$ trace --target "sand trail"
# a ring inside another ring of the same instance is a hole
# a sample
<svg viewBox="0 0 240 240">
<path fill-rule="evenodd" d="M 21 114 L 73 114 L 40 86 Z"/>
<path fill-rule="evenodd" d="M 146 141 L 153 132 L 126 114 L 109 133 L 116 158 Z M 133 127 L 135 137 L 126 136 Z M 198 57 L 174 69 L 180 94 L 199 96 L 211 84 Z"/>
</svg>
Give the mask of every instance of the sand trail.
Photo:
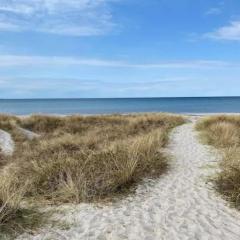
<svg viewBox="0 0 240 240">
<path fill-rule="evenodd" d="M 139 240 L 153 240 L 157 239 L 176 240 L 180 239 L 185 240 L 196 239 L 203 240 L 240 239 L 240 214 L 235 210 L 230 208 L 224 200 L 214 192 L 210 183 L 207 183 L 207 178 L 212 171 L 209 165 L 215 165 L 219 158 L 218 153 L 211 148 L 200 144 L 194 128 L 194 118 L 193 121 L 176 128 L 172 133 L 170 139 L 170 143 L 167 149 L 167 153 L 172 155 L 173 158 L 169 172 L 159 178 L 154 180 L 146 179 L 137 189 L 136 194 L 132 195 L 117 203 L 99 208 L 91 204 L 81 204 L 75 207 L 69 206 L 65 206 L 65 220 L 72 224 L 68 230 L 59 230 L 43 229 L 36 237 L 24 235 L 18 239 L 30 239 L 41 240 L 46 239 L 97 240 L 118 240 L 122 239 Z"/>
<path fill-rule="evenodd" d="M 4 155 L 12 155 L 14 151 L 14 141 L 12 139 L 11 135 L 7 132 L 0 129 L 0 149 Z"/>
</svg>

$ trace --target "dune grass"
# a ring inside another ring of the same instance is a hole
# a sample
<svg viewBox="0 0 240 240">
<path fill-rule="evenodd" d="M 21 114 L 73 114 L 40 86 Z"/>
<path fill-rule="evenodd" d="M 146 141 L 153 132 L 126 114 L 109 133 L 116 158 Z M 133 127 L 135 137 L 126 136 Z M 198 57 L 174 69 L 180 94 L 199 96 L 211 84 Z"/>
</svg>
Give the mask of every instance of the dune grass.
<svg viewBox="0 0 240 240">
<path fill-rule="evenodd" d="M 215 116 L 213 117 L 209 117 L 202 120 L 197 124 L 197 130 L 201 131 L 201 135 L 203 139 L 206 143 L 215 147 L 221 150 L 223 154 L 223 159 L 220 163 L 220 171 L 217 175 L 215 180 L 216 186 L 219 192 L 224 195 L 226 199 L 233 203 L 240 210 L 240 116 Z"/>
<path fill-rule="evenodd" d="M 0 129 L 8 131 L 10 131 L 14 129 L 15 129 L 16 125 L 20 123 L 20 119 L 14 116 L 10 115 L 6 115 L 0 114 Z"/>
<path fill-rule="evenodd" d="M 21 119 L 5 116 L 0 117 L 0 127 L 12 133 L 17 146 L 13 156 L 7 158 L 1 155 L 0 176 L 0 227 L 21 213 L 21 202 L 30 199 L 34 201 L 44 200 L 51 204 L 76 203 L 92 201 L 121 192 L 122 190 L 139 182 L 145 177 L 155 177 L 165 171 L 167 164 L 166 159 L 162 153 L 162 149 L 167 143 L 169 131 L 174 127 L 184 123 L 184 119 L 180 116 L 163 114 L 141 114 L 139 115 L 125 115 L 95 116 L 83 117 L 79 116 L 63 117 L 35 116 Z M 17 130 L 17 126 L 39 133 L 41 137 L 31 140 L 24 138 Z"/>
<path fill-rule="evenodd" d="M 14 178 L 14 172 L 10 173 L 7 168 L 1 169 L 0 195 L 0 239 L 14 239 L 16 235 L 22 233 L 26 231 L 30 232 L 35 229 L 43 223 L 44 217 L 34 206 L 29 206 L 27 207 L 22 204 L 23 199 L 29 185 L 28 179 L 25 183 L 20 184 L 17 183 L 17 178 Z M 11 170 L 14 171 L 13 167 Z"/>
</svg>

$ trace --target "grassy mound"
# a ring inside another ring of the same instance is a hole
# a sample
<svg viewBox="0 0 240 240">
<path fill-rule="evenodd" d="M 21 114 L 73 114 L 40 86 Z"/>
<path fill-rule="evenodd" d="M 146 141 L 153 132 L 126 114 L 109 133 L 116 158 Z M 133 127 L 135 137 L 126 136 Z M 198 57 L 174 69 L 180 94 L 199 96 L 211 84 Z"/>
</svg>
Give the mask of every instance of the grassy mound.
<svg viewBox="0 0 240 240">
<path fill-rule="evenodd" d="M 10 132 L 17 143 L 14 155 L 7 158 L 1 155 L 0 174 L 0 210 L 0 224 L 8 222 L 8 218 L 13 218 L 20 209 L 21 200 L 45 200 L 52 204 L 75 203 L 94 200 L 120 192 L 124 188 L 136 183 L 145 177 L 156 177 L 166 169 L 166 160 L 161 151 L 167 142 L 169 131 L 174 127 L 184 123 L 184 119 L 180 116 L 163 114 L 142 114 L 140 115 L 127 115 L 95 116 L 83 117 L 79 116 L 63 117 L 35 116 L 21 119 L 4 116 L 0 118 L 4 124 L 0 125 Z M 40 134 L 40 138 L 29 140 L 21 137 L 21 133 L 17 131 L 18 125 L 22 127 Z M 7 179 L 7 183 L 2 180 Z"/>
<path fill-rule="evenodd" d="M 209 117 L 202 120 L 197 124 L 197 128 L 200 132 L 205 142 L 218 148 L 222 150 L 224 157 L 220 164 L 220 171 L 217 176 L 215 182 L 218 190 L 221 193 L 238 208 L 240 208 L 240 144 L 240 116 L 217 116 L 213 117 Z"/>
</svg>

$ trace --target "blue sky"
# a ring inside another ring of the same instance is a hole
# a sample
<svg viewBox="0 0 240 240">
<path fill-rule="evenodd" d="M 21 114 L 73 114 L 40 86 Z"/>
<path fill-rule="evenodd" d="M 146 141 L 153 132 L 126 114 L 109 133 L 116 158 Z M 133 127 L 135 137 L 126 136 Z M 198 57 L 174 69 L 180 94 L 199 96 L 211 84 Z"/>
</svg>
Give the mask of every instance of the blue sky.
<svg viewBox="0 0 240 240">
<path fill-rule="evenodd" d="M 240 96 L 240 0 L 205 0 L 201 1 L 185 0 L 0 0 L 0 98 L 11 98 L 112 97 L 159 97 L 182 96 Z"/>
</svg>

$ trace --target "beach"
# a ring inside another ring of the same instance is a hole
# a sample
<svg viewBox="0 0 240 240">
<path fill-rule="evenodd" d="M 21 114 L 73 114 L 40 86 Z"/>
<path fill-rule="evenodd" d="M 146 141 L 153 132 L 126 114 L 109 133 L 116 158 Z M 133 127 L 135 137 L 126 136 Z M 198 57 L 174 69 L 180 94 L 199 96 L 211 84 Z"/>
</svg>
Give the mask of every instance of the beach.
<svg viewBox="0 0 240 240">
<path fill-rule="evenodd" d="M 59 220 L 63 221 L 68 225 L 67 229 L 62 229 L 58 227 L 47 226 L 42 228 L 33 235 L 26 234 L 20 235 L 17 239 L 21 240 L 26 239 L 42 240 L 43 239 L 114 239 L 174 239 L 240 239 L 240 213 L 235 209 L 230 207 L 228 203 L 216 192 L 209 178 L 211 176 L 218 171 L 218 163 L 221 159 L 221 155 L 217 150 L 212 147 L 204 145 L 200 142 L 195 127 L 196 122 L 204 116 L 184 116 L 188 119 L 186 123 L 177 127 L 171 132 L 169 141 L 167 146 L 164 150 L 165 155 L 170 156 L 170 166 L 168 170 L 158 178 L 145 178 L 137 187 L 134 193 L 119 200 L 112 202 L 100 203 L 81 203 L 76 205 L 68 204 L 62 204 L 56 208 L 58 213 L 54 214 L 53 218 Z M 13 148 L 12 140 L 9 140 L 9 136 L 2 134 L 1 139 L 8 143 L 4 145 L 6 151 Z"/>
<path fill-rule="evenodd" d="M 192 1 L 178 1 L 156 0 L 143 1 L 119 0 L 0 0 L 0 236 L 0 240 L 234 240 L 240 240 L 240 40 L 240 0 Z"/>
</svg>

